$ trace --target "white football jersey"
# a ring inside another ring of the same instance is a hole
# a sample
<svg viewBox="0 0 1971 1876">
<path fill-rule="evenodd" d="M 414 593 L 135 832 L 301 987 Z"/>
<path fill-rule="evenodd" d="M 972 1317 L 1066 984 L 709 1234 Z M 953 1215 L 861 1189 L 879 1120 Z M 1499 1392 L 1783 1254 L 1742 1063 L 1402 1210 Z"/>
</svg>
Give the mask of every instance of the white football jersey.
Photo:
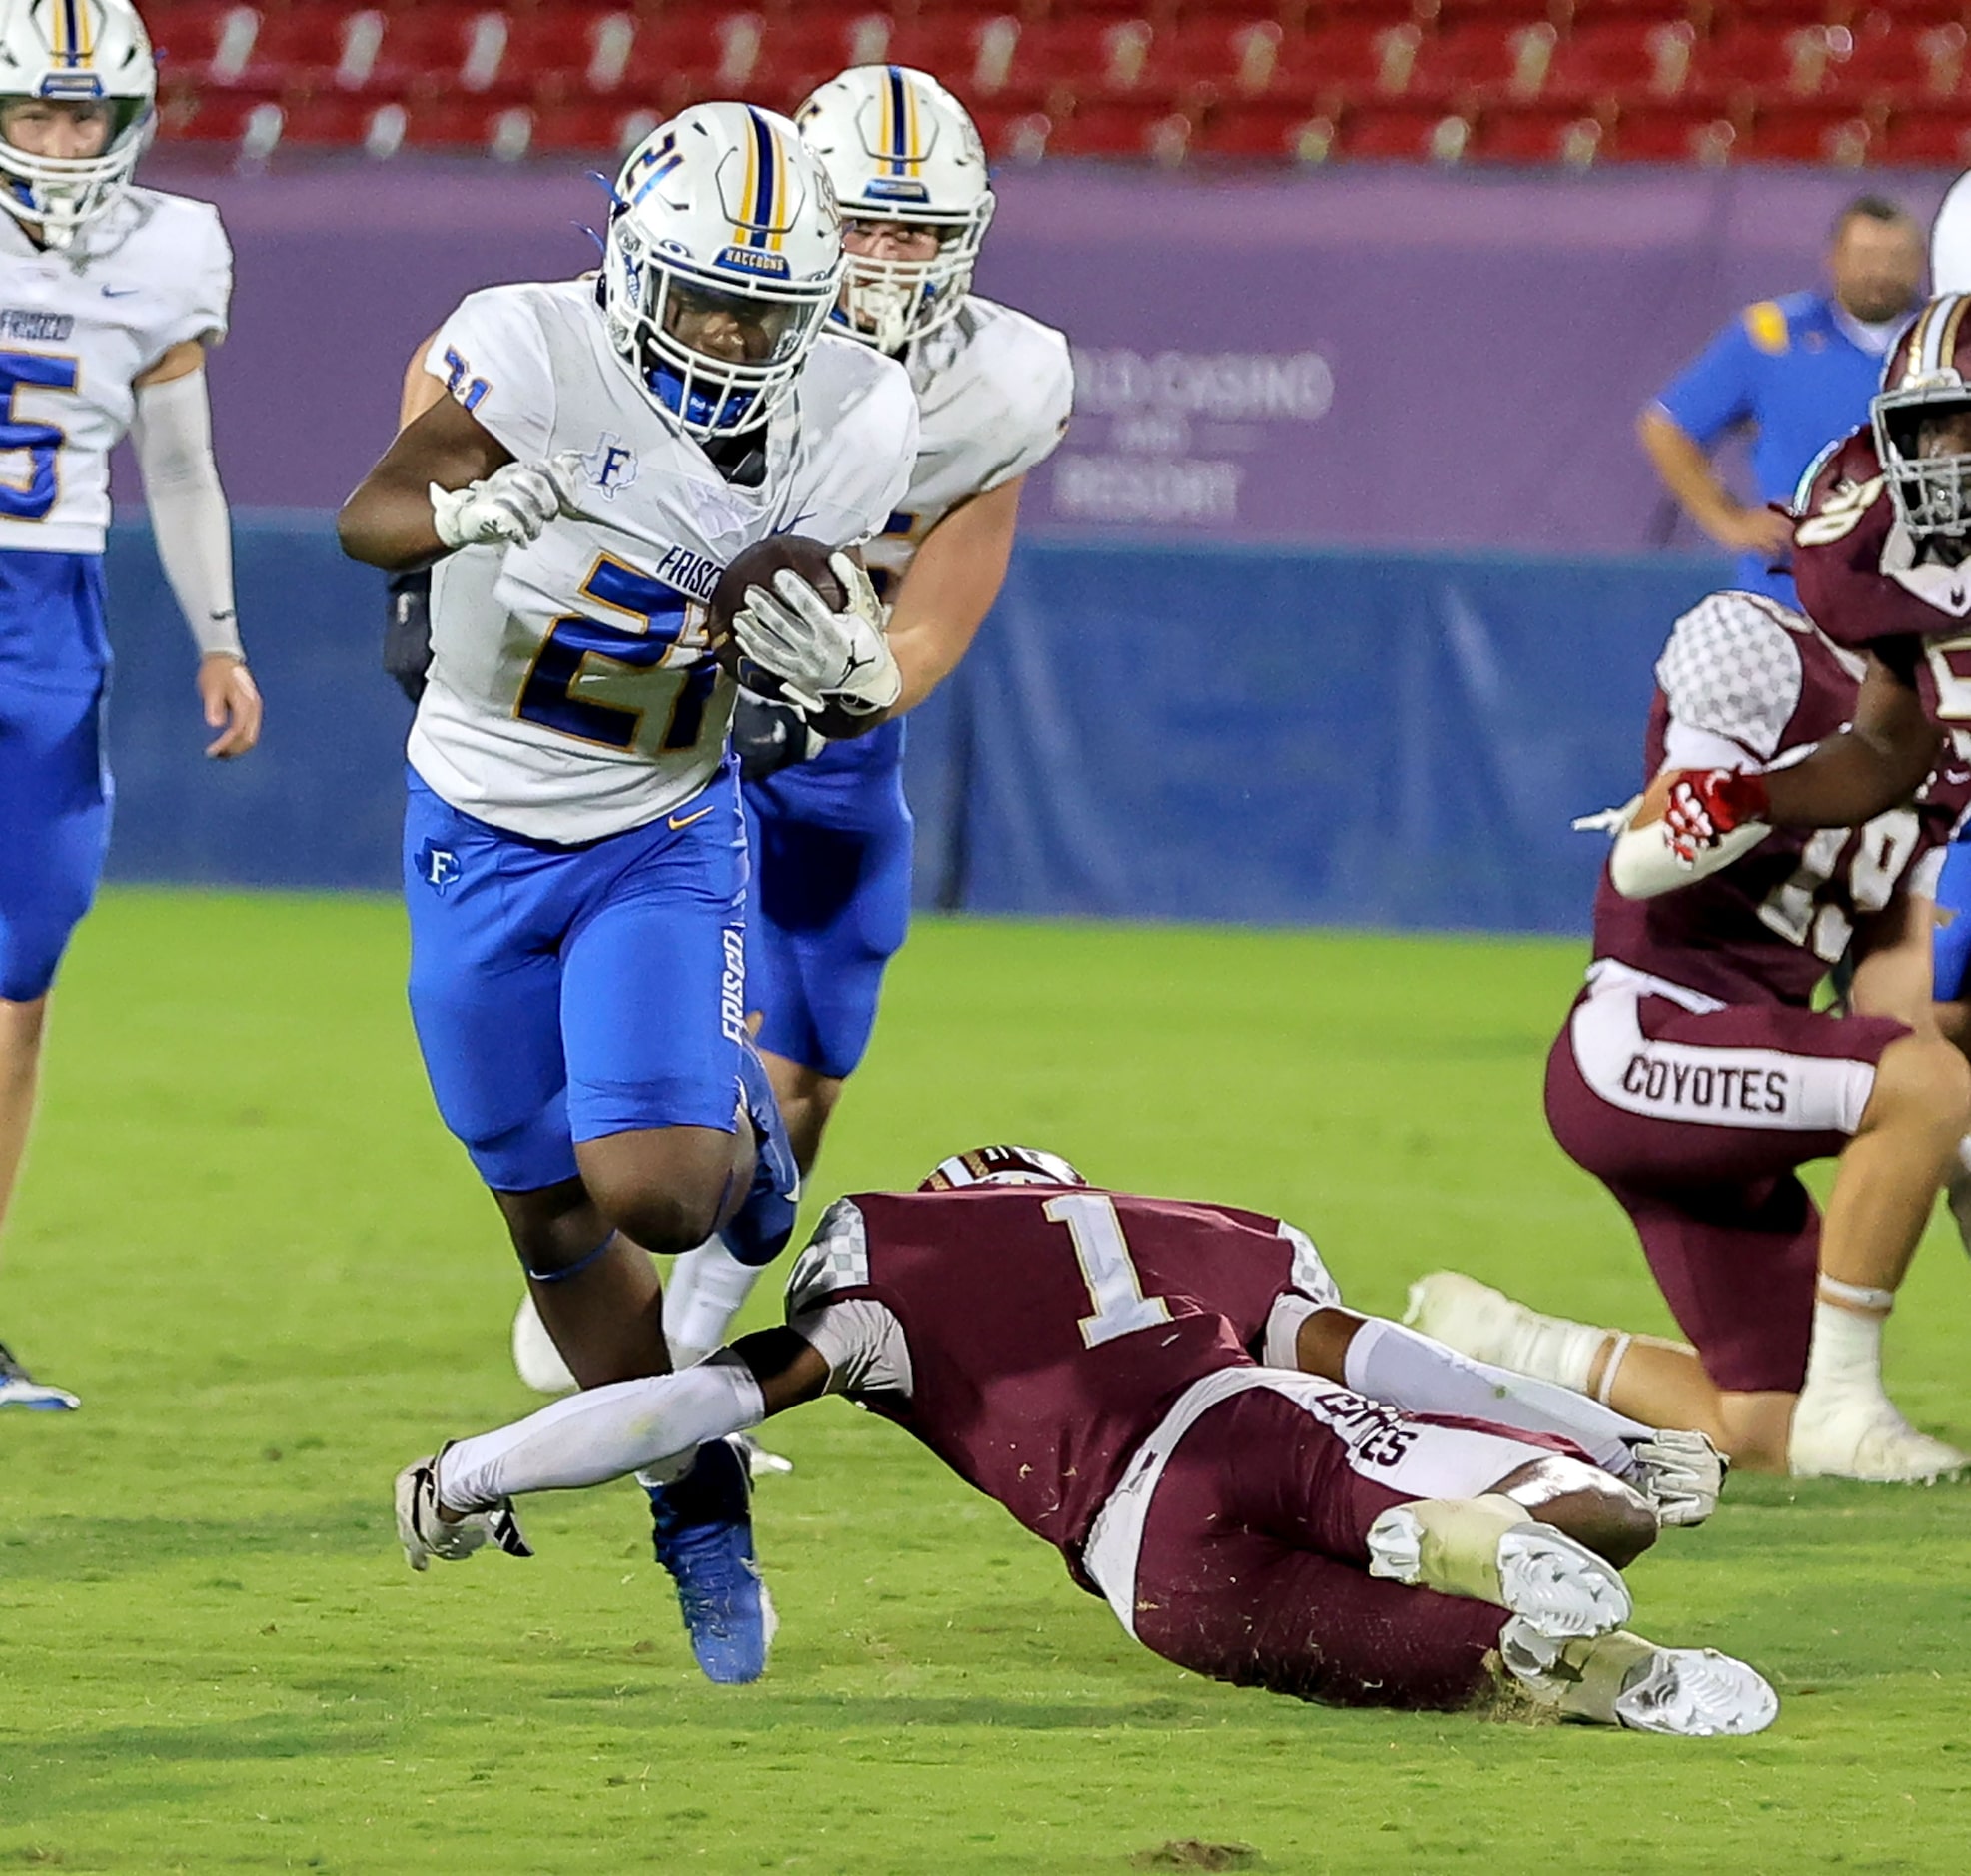
<svg viewBox="0 0 1971 1876">
<path fill-rule="evenodd" d="M 12 217 L 0 217 L 0 390 L 5 396 L 5 429 L 0 431 L 0 549 L 101 553 L 110 516 L 109 457 L 136 414 L 134 382 L 181 341 L 219 342 L 227 330 L 232 278 L 232 254 L 216 208 L 208 203 L 132 187 L 64 253 L 38 251 Z"/>
<path fill-rule="evenodd" d="M 436 567 L 432 599 L 433 665 L 408 748 L 413 767 L 441 797 L 468 814 L 533 839 L 581 843 L 643 825 L 700 791 L 721 763 L 735 692 L 707 651 L 706 605 L 724 568 L 740 551 L 775 533 L 799 533 L 844 548 L 878 533 L 904 494 L 917 446 L 917 407 L 902 369 L 847 339 L 817 342 L 791 399 L 768 425 L 765 475 L 757 488 L 735 485 L 639 392 L 607 338 L 591 280 L 493 287 L 469 297 L 436 336 L 424 365 L 520 462 L 578 453 L 581 518 L 561 517 L 530 547 L 462 549 Z"/>
<path fill-rule="evenodd" d="M 958 316 L 908 349 L 904 362 L 918 399 L 921 427 L 916 465 L 898 513 L 886 519 L 884 535 L 865 554 L 870 566 L 889 574 L 885 592 L 891 597 L 926 534 L 958 504 L 1028 472 L 1053 453 L 1071 416 L 1073 381 L 1068 344 L 1063 334 L 1021 313 L 975 295 L 967 298 Z"/>
</svg>

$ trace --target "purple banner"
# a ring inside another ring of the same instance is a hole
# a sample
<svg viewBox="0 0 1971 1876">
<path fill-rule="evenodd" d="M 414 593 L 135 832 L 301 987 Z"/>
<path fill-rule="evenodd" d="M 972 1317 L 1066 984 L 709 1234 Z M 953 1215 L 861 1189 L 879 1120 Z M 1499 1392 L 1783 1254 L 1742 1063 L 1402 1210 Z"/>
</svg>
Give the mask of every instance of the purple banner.
<svg viewBox="0 0 1971 1876">
<path fill-rule="evenodd" d="M 1834 211 L 1865 184 L 1856 174 L 1785 169 L 1492 173 L 1357 166 L 1302 175 L 1161 175 L 1058 163 L 1005 175 L 980 287 L 1068 330 L 1077 352 L 1082 392 L 1070 439 L 1031 490 L 1029 528 L 1134 538 L 1632 549 L 1662 537 L 1663 501 L 1631 438 L 1636 411 L 1738 306 L 1815 284 Z M 234 500 L 250 506 L 334 506 L 388 441 L 406 360 L 463 294 L 490 281 L 565 276 L 592 264 L 604 193 L 574 168 L 348 162 L 318 170 L 241 177 L 170 158 L 151 162 L 146 180 L 220 201 L 240 258 L 235 333 L 213 370 L 223 460 Z M 1927 220 L 1948 178 L 1898 173 L 1882 185 Z"/>
</svg>

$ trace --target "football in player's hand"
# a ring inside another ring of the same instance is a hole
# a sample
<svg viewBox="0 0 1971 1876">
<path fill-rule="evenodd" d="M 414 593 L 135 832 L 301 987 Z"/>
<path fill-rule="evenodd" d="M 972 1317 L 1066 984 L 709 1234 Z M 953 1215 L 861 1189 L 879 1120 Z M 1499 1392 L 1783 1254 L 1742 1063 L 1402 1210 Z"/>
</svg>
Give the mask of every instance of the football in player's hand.
<svg viewBox="0 0 1971 1876">
<path fill-rule="evenodd" d="M 818 540 L 795 534 L 774 535 L 747 548 L 731 561 L 714 589 L 710 603 L 710 629 L 714 656 L 722 669 L 744 689 L 769 702 L 786 702 L 780 678 L 743 653 L 731 628 L 734 615 L 744 606 L 748 590 L 757 586 L 771 590 L 774 574 L 789 568 L 810 584 L 831 610 L 843 610 L 850 601 L 828 559 L 834 550 Z M 846 712 L 832 706 L 819 714 L 803 712 L 816 732 L 827 738 L 856 734 L 863 725 Z"/>
<path fill-rule="evenodd" d="M 1679 769 L 1665 769 L 1657 774 L 1650 782 L 1629 824 L 1633 828 L 1643 828 L 1661 821 L 1667 808 L 1671 789 L 1675 781 L 1687 771 Z"/>
</svg>

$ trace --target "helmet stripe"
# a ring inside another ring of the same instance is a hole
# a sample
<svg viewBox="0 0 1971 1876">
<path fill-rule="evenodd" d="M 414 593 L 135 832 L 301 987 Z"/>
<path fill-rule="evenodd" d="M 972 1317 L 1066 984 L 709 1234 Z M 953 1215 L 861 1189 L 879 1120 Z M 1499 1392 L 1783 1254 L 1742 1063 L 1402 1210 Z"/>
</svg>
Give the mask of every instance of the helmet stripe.
<svg viewBox="0 0 1971 1876">
<path fill-rule="evenodd" d="M 753 139 L 748 158 L 747 193 L 751 199 L 751 228 L 737 236 L 737 245 L 767 246 L 769 228 L 773 226 L 778 192 L 777 177 L 778 147 L 770 127 L 757 109 L 747 106 L 753 130 Z"/>
<path fill-rule="evenodd" d="M 909 139 L 913 100 L 900 67 L 891 64 L 888 68 L 888 87 L 885 113 L 889 119 L 888 136 L 890 151 L 889 171 L 893 175 L 901 176 L 906 172 L 911 145 Z"/>
<path fill-rule="evenodd" d="M 1971 306 L 1971 298 L 1960 294 L 1951 296 L 1950 310 L 1943 322 L 1939 341 L 1940 371 L 1954 368 L 1960 329 Z"/>
</svg>

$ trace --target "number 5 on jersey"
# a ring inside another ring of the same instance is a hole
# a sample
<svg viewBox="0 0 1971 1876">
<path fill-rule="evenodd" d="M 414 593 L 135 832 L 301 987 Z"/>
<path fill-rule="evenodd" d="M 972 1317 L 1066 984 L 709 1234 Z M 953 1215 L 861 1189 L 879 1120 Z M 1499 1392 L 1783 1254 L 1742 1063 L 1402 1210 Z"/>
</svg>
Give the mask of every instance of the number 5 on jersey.
<svg viewBox="0 0 1971 1876">
<path fill-rule="evenodd" d="M 1103 1193 L 1079 1193 L 1047 1201 L 1042 1215 L 1067 1227 L 1095 1311 L 1078 1323 L 1084 1344 L 1091 1349 L 1128 1334 L 1170 1323 L 1169 1305 L 1161 1298 L 1145 1297 L 1112 1199 Z"/>
<path fill-rule="evenodd" d="M 23 451 L 28 459 L 28 473 L 23 481 L 0 471 L 0 514 L 12 519 L 36 521 L 45 519 L 53 508 L 60 488 L 56 458 L 67 434 L 56 424 L 20 420 L 14 409 L 21 390 L 73 392 L 79 381 L 79 363 L 73 358 L 41 354 L 0 352 L 0 400 L 4 400 L 4 420 L 0 422 L 0 457 Z"/>
<path fill-rule="evenodd" d="M 520 719 L 590 743 L 655 757 L 691 749 L 706 731 L 707 705 L 717 681 L 717 667 L 709 656 L 704 610 L 673 588 L 604 555 L 580 588 L 580 598 L 642 623 L 640 631 L 579 614 L 557 618 L 540 645 L 522 683 L 514 714 Z"/>
</svg>

